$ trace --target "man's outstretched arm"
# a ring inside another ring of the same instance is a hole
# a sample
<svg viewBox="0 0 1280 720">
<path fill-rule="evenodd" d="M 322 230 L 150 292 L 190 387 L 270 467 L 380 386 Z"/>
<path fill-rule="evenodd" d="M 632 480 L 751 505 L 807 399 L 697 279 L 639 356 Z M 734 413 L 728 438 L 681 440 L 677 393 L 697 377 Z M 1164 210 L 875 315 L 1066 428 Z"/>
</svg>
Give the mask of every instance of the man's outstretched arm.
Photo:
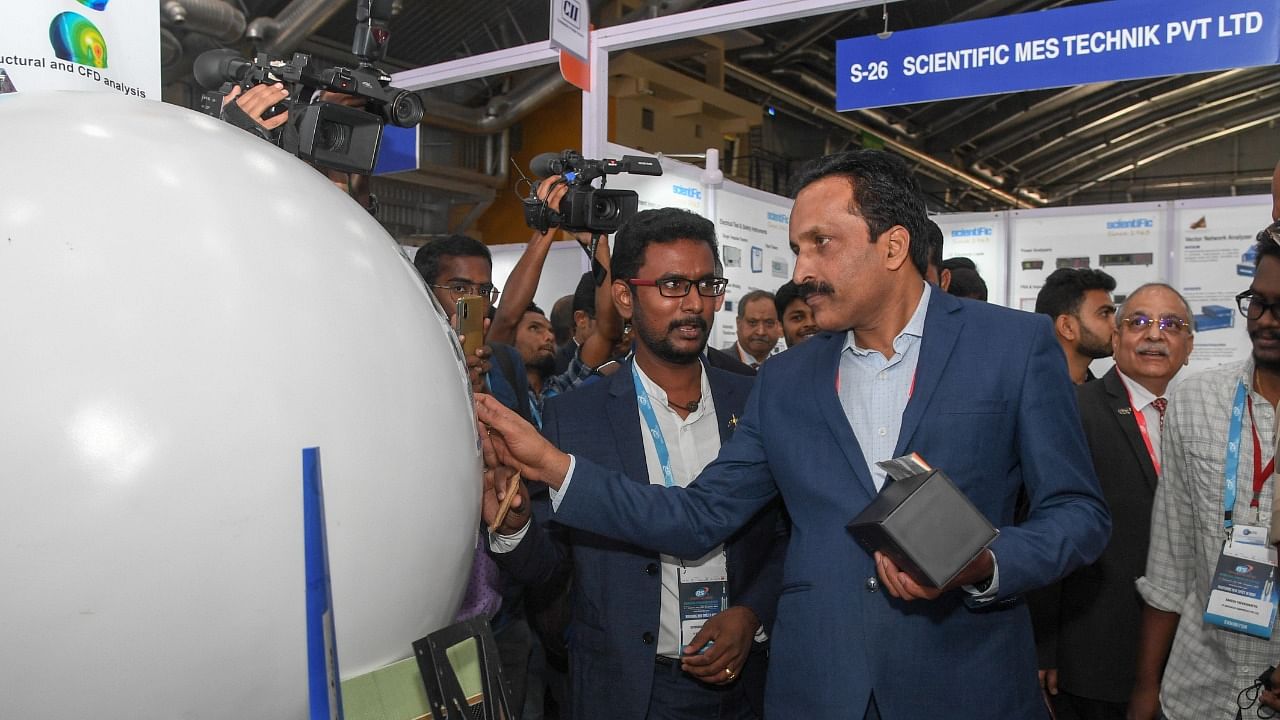
<svg viewBox="0 0 1280 720">
<path fill-rule="evenodd" d="M 563 524 L 621 540 L 678 557 L 695 558 L 704 555 L 741 527 L 778 493 L 764 456 L 759 436 L 750 421 L 754 393 L 731 441 L 722 448 L 719 456 L 688 488 L 669 488 L 638 482 L 582 458 L 572 458 L 556 449 L 523 420 L 502 405 L 482 395 L 476 398 L 477 419 L 490 431 L 481 438 L 492 447 L 496 461 L 519 469 L 526 479 L 544 483 L 557 493 L 555 520 Z M 544 426 L 558 422 L 553 402 L 544 416 Z"/>
</svg>

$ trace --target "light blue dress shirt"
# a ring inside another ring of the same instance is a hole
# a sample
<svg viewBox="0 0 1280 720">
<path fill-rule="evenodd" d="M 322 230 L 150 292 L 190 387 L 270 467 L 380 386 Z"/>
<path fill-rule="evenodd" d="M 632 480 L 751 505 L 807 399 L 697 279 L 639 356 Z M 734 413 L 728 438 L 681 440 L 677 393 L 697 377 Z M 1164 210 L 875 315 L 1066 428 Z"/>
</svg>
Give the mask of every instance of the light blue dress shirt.
<svg viewBox="0 0 1280 720">
<path fill-rule="evenodd" d="M 880 352 L 859 347 L 854 331 L 850 331 L 840 358 L 838 381 L 840 403 L 862 451 L 876 490 L 882 489 L 887 475 L 875 463 L 891 459 L 898 441 L 904 412 L 913 388 L 927 309 L 932 287 L 926 282 L 919 303 L 907 324 L 893 341 L 894 356 L 888 359 Z"/>
<path fill-rule="evenodd" d="M 930 283 L 925 283 L 920 299 L 908 323 L 893 341 L 893 357 L 887 358 L 880 352 L 859 347 L 854 332 L 849 330 L 847 342 L 841 353 L 838 380 L 839 397 L 842 408 L 862 451 L 875 488 L 881 490 L 886 481 L 886 473 L 875 464 L 893 458 L 901 430 L 902 418 L 914 387 L 926 315 L 932 290 Z M 983 605 L 996 597 L 999 586 L 999 570 L 993 554 L 993 578 L 988 587 L 981 591 L 970 585 L 963 586 L 971 605 Z"/>
</svg>

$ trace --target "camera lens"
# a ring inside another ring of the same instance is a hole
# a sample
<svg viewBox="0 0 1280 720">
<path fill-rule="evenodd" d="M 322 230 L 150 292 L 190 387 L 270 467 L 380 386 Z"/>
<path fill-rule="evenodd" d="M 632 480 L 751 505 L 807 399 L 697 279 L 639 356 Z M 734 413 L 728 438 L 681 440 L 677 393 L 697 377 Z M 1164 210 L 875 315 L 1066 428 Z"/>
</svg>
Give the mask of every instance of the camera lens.
<svg viewBox="0 0 1280 720">
<path fill-rule="evenodd" d="M 315 137 L 315 145 L 317 149 L 335 153 L 346 153 L 349 148 L 352 131 L 351 125 L 329 121 L 321 121 L 317 127 Z"/>
<path fill-rule="evenodd" d="M 393 124 L 402 127 L 412 127 L 420 123 L 425 111 L 422 99 L 414 93 L 407 91 L 402 91 L 389 103 L 384 112 L 387 120 Z"/>
<path fill-rule="evenodd" d="M 613 198 L 601 197 L 597 196 L 593 198 L 592 207 L 592 218 L 598 221 L 609 221 L 614 219 L 620 214 L 620 208 Z"/>
</svg>

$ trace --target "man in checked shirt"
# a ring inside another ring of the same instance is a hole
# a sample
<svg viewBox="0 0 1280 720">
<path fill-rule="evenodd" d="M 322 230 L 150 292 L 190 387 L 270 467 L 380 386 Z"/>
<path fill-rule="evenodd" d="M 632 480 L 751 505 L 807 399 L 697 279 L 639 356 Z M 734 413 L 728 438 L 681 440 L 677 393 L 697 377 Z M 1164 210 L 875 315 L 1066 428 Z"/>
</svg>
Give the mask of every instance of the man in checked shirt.
<svg viewBox="0 0 1280 720">
<path fill-rule="evenodd" d="M 1136 684 L 1130 703 L 1129 718 L 1146 720 L 1163 716 L 1175 720 L 1228 720 L 1237 716 L 1237 693 L 1253 684 L 1258 675 L 1280 659 L 1280 641 L 1227 630 L 1204 620 L 1216 568 L 1226 535 L 1224 498 L 1228 495 L 1228 437 L 1240 436 L 1231 522 L 1238 533 L 1244 525 L 1266 528 L 1270 523 L 1274 480 L 1275 410 L 1280 394 L 1280 224 L 1273 224 L 1257 236 L 1257 270 L 1249 289 L 1237 296 L 1238 307 L 1246 319 L 1253 352 L 1249 360 L 1197 373 L 1178 386 L 1169 403 L 1163 445 L 1164 470 L 1154 501 L 1150 547 L 1144 576 L 1136 581 L 1144 602 Z M 1234 424 L 1231 416 L 1237 405 L 1247 405 Z"/>
</svg>

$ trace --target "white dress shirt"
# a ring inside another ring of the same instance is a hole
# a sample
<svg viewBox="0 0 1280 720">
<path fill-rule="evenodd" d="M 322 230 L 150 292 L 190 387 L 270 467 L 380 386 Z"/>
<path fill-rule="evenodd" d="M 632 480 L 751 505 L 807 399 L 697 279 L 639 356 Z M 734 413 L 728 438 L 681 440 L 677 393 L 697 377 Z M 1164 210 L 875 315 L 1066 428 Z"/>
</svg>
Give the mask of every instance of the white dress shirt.
<svg viewBox="0 0 1280 720">
<path fill-rule="evenodd" d="M 669 405 L 667 393 L 635 365 L 644 388 L 649 396 L 659 428 L 667 445 L 674 482 L 681 487 L 687 486 L 718 455 L 720 448 L 719 428 L 709 381 L 705 372 L 701 372 L 701 399 L 697 409 L 683 418 Z M 678 570 L 682 561 L 671 556 L 661 555 L 661 610 L 657 654 L 679 659 L 681 653 Z M 649 483 L 661 485 L 665 483 L 655 444 L 642 413 L 637 409 L 637 431 L 642 434 Z M 510 552 L 527 533 L 527 527 L 510 536 L 491 535 L 490 546 L 496 552 Z M 684 565 L 693 567 L 726 562 L 723 546 L 719 546 L 701 558 L 684 561 Z M 559 491 L 551 490 L 553 510 L 558 507 L 560 499 L 567 490 L 577 464 L 572 454 L 570 468 Z"/>
<path fill-rule="evenodd" d="M 1117 368 L 1117 372 L 1128 392 L 1131 405 L 1133 409 L 1142 413 L 1144 417 L 1152 452 L 1158 464 L 1162 464 L 1161 438 L 1162 434 L 1160 412 L 1152 403 L 1158 397 L 1137 382 L 1127 376 Z M 1165 395 L 1160 397 L 1167 397 L 1167 387 Z"/>
</svg>

